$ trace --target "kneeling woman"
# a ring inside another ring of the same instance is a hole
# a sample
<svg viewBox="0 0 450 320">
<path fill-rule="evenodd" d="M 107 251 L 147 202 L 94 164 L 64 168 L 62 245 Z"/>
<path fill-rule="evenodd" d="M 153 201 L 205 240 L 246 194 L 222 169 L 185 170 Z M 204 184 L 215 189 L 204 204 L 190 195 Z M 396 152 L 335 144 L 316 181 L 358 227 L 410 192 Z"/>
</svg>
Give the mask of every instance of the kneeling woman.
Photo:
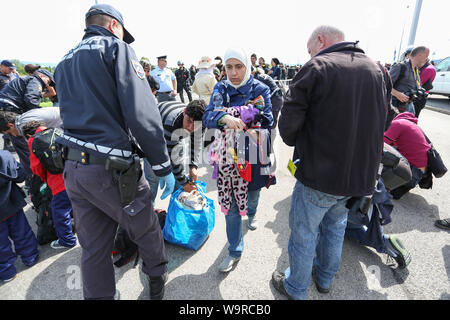
<svg viewBox="0 0 450 320">
<path fill-rule="evenodd" d="M 264 100 L 264 108 L 262 112 L 260 121 L 261 125 L 261 130 L 269 130 L 273 124 L 272 108 L 270 97 L 270 89 L 265 85 L 251 76 L 251 66 L 250 59 L 242 49 L 228 49 L 224 57 L 226 72 L 228 77 L 226 81 L 219 82 L 215 86 L 209 104 L 206 109 L 203 116 L 203 123 L 206 128 L 229 129 L 236 131 L 242 131 L 246 126 L 241 118 L 235 117 L 225 112 L 224 108 L 246 105 L 250 101 L 257 99 L 260 95 Z M 244 245 L 242 230 L 242 216 L 235 198 L 232 193 L 230 207 L 224 211 L 226 219 L 226 231 L 229 244 L 229 254 L 219 267 L 220 272 L 227 272 L 231 270 L 233 266 L 241 257 Z M 247 191 L 248 207 L 246 213 L 248 217 L 248 228 L 252 230 L 256 229 L 256 223 L 255 216 L 259 200 L 260 188 L 252 191 Z"/>
</svg>

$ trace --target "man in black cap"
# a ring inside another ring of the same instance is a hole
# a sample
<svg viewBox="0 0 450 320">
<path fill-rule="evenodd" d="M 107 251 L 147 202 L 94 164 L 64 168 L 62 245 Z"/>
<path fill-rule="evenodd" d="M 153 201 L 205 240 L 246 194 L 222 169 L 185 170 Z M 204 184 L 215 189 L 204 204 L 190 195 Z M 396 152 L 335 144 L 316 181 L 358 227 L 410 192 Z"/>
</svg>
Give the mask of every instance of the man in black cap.
<svg viewBox="0 0 450 320">
<path fill-rule="evenodd" d="M 3 60 L 0 65 L 0 91 L 8 83 L 12 80 L 19 77 L 18 73 L 16 71 L 16 67 L 14 63 L 12 61 L 8 60 Z M 11 152 L 15 151 L 10 138 L 9 135 L 3 135 L 4 144 L 3 146 L 3 150 L 7 150 Z"/>
<path fill-rule="evenodd" d="M 184 97 L 183 90 L 185 91 L 188 97 L 190 103 L 191 101 L 192 103 L 192 97 L 190 85 L 190 74 L 188 70 L 184 67 L 184 63 L 180 61 L 177 62 L 179 69 L 177 69 L 175 73 L 177 84 L 177 90 L 180 95 L 180 100 L 181 98 L 182 103 L 184 103 Z"/>
<path fill-rule="evenodd" d="M 116 293 L 113 264 L 111 254 L 118 225 L 125 229 L 133 242 L 137 245 L 143 261 L 142 270 L 149 277 L 150 299 L 163 299 L 168 260 L 157 215 L 153 210 L 152 193 L 143 175 L 137 153 L 147 158 L 153 171 L 162 181 L 162 186 L 166 186 L 162 196 L 166 197 L 172 193 L 175 182 L 164 137 L 162 124 L 155 98 L 151 93 L 142 67 L 129 44 L 135 40 L 124 27 L 122 15 L 109 4 L 93 5 L 86 15 L 86 28 L 84 37 L 80 44 L 66 54 L 56 68 L 55 75 L 61 107 L 60 111 L 63 121 L 64 133 L 57 141 L 66 147 L 64 173 L 66 190 L 72 202 L 78 238 L 82 248 L 81 266 L 84 299 L 113 299 Z M 134 141 L 139 142 L 140 150 Z"/>
<path fill-rule="evenodd" d="M 176 101 L 175 97 L 176 97 L 177 93 L 176 88 L 177 90 L 177 81 L 175 76 L 171 69 L 167 68 L 167 55 L 157 57 L 158 61 L 158 65 L 155 69 L 151 71 L 150 75 L 157 79 L 160 85 L 160 89 L 158 90 L 156 95 L 158 102 L 171 101 Z"/>
</svg>

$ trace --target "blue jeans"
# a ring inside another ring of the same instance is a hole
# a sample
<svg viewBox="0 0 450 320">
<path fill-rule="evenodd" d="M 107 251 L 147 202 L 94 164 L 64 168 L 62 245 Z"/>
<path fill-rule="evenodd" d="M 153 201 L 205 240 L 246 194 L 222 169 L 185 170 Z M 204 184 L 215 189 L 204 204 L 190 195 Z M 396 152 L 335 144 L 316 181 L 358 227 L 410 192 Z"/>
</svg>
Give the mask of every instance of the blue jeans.
<svg viewBox="0 0 450 320">
<path fill-rule="evenodd" d="M 22 209 L 8 219 L 0 223 L 0 280 L 5 280 L 14 277 L 17 273 L 16 269 L 14 265 L 18 255 L 20 255 L 23 263 L 29 267 L 37 263 L 39 254 L 38 243 L 35 235 L 32 230 Z M 14 252 L 13 250 L 10 239 L 14 242 Z"/>
<path fill-rule="evenodd" d="M 59 244 L 66 247 L 74 247 L 76 244 L 76 238 L 72 232 L 72 217 L 71 219 L 72 206 L 71 202 L 66 191 L 65 190 L 53 196 L 51 203 L 53 222 L 58 240 Z"/>
<path fill-rule="evenodd" d="M 152 192 L 153 196 L 153 202 L 154 204 L 158 191 L 160 178 L 157 176 L 155 174 L 151 168 L 151 167 L 147 159 L 144 159 L 144 175 L 149 184 L 151 192 Z M 173 192 L 177 190 L 182 187 L 176 180 L 175 185 Z"/>
<path fill-rule="evenodd" d="M 379 227 L 381 232 L 380 236 L 383 240 L 383 245 L 374 245 L 370 240 L 370 235 L 366 232 L 368 232 L 368 228 L 362 221 L 358 219 L 358 217 L 352 214 L 348 214 L 347 225 L 345 235 L 352 239 L 356 240 L 363 245 L 371 247 L 375 249 L 379 253 L 387 253 L 387 241 L 389 240 L 389 236 L 385 235 L 382 226 Z"/>
<path fill-rule="evenodd" d="M 239 213 L 238 207 L 235 200 L 233 195 L 232 203 L 229 212 L 225 217 L 226 221 L 226 229 L 227 237 L 229 244 L 229 255 L 234 258 L 240 258 L 244 247 L 243 235 L 242 230 L 242 217 Z M 253 191 L 248 191 L 248 211 L 247 216 L 254 216 L 256 213 L 260 195 L 260 189 Z"/>
<path fill-rule="evenodd" d="M 413 102 L 410 102 L 406 104 L 405 108 L 405 112 L 409 112 L 413 114 L 414 116 L 415 114 L 415 108 Z"/>
<path fill-rule="evenodd" d="M 339 268 L 347 220 L 348 210 L 345 205 L 349 197 L 331 195 L 310 188 L 297 181 L 293 193 L 291 207 L 289 215 L 289 224 L 291 231 L 288 247 L 290 265 L 285 272 L 284 286 L 289 295 L 296 299 L 306 299 L 307 289 L 309 285 L 313 268 L 317 282 L 322 288 L 329 288 L 335 275 Z"/>
</svg>

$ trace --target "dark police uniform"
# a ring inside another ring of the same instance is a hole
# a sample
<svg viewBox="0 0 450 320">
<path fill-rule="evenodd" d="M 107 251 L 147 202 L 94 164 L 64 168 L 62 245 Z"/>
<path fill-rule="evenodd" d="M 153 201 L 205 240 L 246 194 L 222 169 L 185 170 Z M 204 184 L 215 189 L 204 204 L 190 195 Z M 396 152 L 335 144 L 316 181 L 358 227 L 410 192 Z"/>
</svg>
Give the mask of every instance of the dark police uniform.
<svg viewBox="0 0 450 320">
<path fill-rule="evenodd" d="M 4 74 L 0 72 L 0 91 L 12 80 L 19 77 L 20 76 L 16 73 L 13 73 L 13 72 L 7 75 Z M 5 150 L 13 151 L 13 149 L 9 149 L 9 147 L 11 144 L 11 142 L 10 135 L 5 134 L 3 135 L 4 145 L 4 150 L 7 149 Z"/>
<path fill-rule="evenodd" d="M 183 69 L 180 69 L 180 68 L 175 71 L 175 75 L 177 80 L 177 91 L 180 95 L 180 99 L 184 104 L 184 97 L 183 90 L 185 91 L 188 97 L 190 103 L 192 101 L 192 97 L 190 85 L 190 71 L 183 67 Z"/>
<path fill-rule="evenodd" d="M 171 173 L 171 166 L 164 138 L 161 120 L 155 99 L 149 90 L 145 74 L 133 50 L 125 41 L 129 42 L 125 29 L 124 42 L 102 26 L 92 25 L 87 27 L 82 42 L 67 53 L 56 69 L 55 76 L 61 106 L 60 111 L 65 134 L 57 141 L 68 147 L 64 171 L 65 186 L 72 203 L 79 242 L 83 249 L 81 267 L 83 277 L 83 291 L 85 299 L 111 299 L 115 292 L 114 271 L 111 254 L 118 224 L 126 230 L 133 241 L 138 245 L 140 255 L 143 259 L 143 272 L 152 277 L 159 277 L 166 273 L 168 260 L 165 250 L 164 241 L 157 217 L 153 210 L 152 193 L 143 175 L 139 179 L 135 200 L 125 205 L 121 203 L 119 188 L 113 177 L 112 171 L 105 169 L 105 160 L 110 156 L 129 158 L 133 152 L 129 132 L 136 138 L 156 175 L 165 176 Z M 109 7 L 117 20 L 118 11 L 107 5 L 96 5 L 91 8 L 87 15 L 95 8 Z"/>
<path fill-rule="evenodd" d="M 26 76 L 14 79 L 7 84 L 0 92 L 0 110 L 10 111 L 15 113 L 22 114 L 32 109 L 40 107 L 43 89 L 45 86 L 44 82 L 37 76 Z M 10 135 L 11 142 L 12 142 L 22 165 L 30 177 L 32 175 L 29 158 L 29 151 L 26 139 L 23 137 L 15 137 Z"/>
</svg>

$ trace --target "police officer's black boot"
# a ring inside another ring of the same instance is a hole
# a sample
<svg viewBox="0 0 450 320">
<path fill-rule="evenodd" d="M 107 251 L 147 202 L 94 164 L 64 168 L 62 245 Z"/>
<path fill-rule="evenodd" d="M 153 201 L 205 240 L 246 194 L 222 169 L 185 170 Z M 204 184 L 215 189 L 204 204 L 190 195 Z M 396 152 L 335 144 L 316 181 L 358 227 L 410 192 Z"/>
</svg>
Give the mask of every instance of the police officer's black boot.
<svg viewBox="0 0 450 320">
<path fill-rule="evenodd" d="M 165 286 L 165 284 L 168 278 L 168 272 L 166 271 L 163 275 L 156 277 L 148 277 L 149 281 L 150 296 L 150 300 L 162 300 L 164 296 Z"/>
</svg>

